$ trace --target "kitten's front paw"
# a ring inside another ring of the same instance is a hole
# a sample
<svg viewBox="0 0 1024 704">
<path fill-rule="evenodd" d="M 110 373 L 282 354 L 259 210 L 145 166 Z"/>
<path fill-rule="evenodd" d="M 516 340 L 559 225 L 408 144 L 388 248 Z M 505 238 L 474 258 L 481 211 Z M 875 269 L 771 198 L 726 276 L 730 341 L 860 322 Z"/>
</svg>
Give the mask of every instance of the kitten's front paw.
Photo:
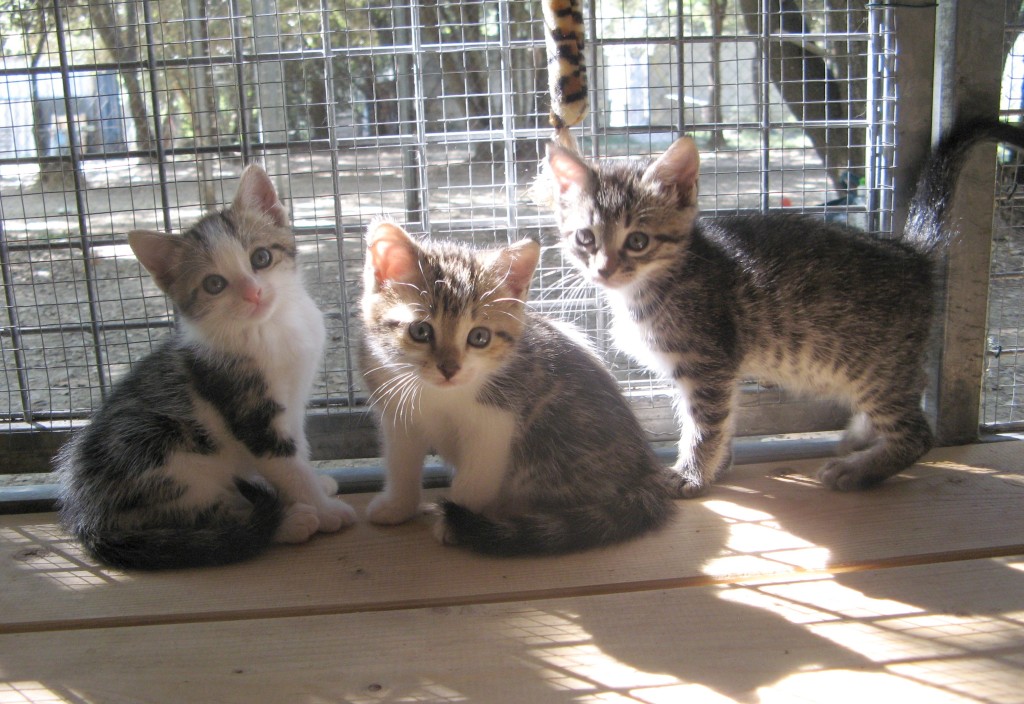
<svg viewBox="0 0 1024 704">
<path fill-rule="evenodd" d="M 318 483 L 323 489 L 327 496 L 335 496 L 338 492 L 339 488 L 338 483 L 333 477 L 325 474 L 317 474 L 317 479 Z"/>
<path fill-rule="evenodd" d="M 414 500 L 402 500 L 385 492 L 375 497 L 367 507 L 367 517 L 373 523 L 381 525 L 395 525 L 406 522 L 416 516 L 419 512 L 419 503 L 418 498 Z"/>
<path fill-rule="evenodd" d="M 441 517 L 433 524 L 432 533 L 438 543 L 444 546 L 452 546 L 457 544 L 448 528 L 447 524 L 443 517 Z"/>
<path fill-rule="evenodd" d="M 439 504 L 431 504 L 424 509 L 424 513 L 436 519 L 432 526 L 431 530 L 434 537 L 439 544 L 446 546 L 451 546 L 459 544 L 453 532 L 450 530 L 442 508 Z"/>
<path fill-rule="evenodd" d="M 710 483 L 705 481 L 699 472 L 690 467 L 676 468 L 671 471 L 670 484 L 673 497 L 686 499 L 695 498 L 704 495 L 710 487 Z"/>
<path fill-rule="evenodd" d="M 356 522 L 357 515 L 354 509 L 344 501 L 328 496 L 318 508 L 319 532 L 335 532 Z"/>
<path fill-rule="evenodd" d="M 300 503 L 294 503 L 286 508 L 282 522 L 275 534 L 274 540 L 278 543 L 294 544 L 306 542 L 317 530 L 320 524 L 316 509 L 311 505 Z"/>
<path fill-rule="evenodd" d="M 866 466 L 849 457 L 832 460 L 825 464 L 819 471 L 817 476 L 820 482 L 831 489 L 839 491 L 855 491 L 870 488 L 882 482 L 888 475 L 884 475 L 871 471 L 871 466 Z"/>
</svg>

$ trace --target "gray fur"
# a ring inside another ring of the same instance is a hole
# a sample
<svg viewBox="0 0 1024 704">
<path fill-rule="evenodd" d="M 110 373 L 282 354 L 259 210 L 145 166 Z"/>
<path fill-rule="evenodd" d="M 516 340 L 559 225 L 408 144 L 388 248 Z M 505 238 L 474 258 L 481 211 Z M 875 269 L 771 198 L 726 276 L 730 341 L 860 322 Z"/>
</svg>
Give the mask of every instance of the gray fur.
<svg viewBox="0 0 1024 704">
<path fill-rule="evenodd" d="M 697 155 L 691 139 L 682 138 L 657 160 L 588 164 L 568 150 L 552 146 L 545 169 L 564 246 L 580 271 L 605 291 L 614 311 L 614 336 L 618 344 L 654 370 L 676 383 L 681 434 L 676 472 L 683 496 L 699 496 L 730 465 L 735 391 L 739 380 L 750 375 L 800 391 L 848 402 L 856 414 L 845 445 L 852 453 L 828 462 L 818 474 L 824 484 L 840 491 L 870 487 L 909 467 L 933 445 L 932 433 L 921 407 L 925 353 L 930 334 L 935 290 L 934 255 L 951 236 L 941 225 L 965 153 L 977 141 L 1003 139 L 1024 147 L 1024 130 L 978 120 L 957 125 L 938 146 L 923 175 L 904 237 L 892 239 L 798 215 L 771 213 L 706 220 L 697 216 Z"/>
<path fill-rule="evenodd" d="M 508 267 L 491 252 L 477 252 L 456 244 L 407 241 L 415 260 L 415 281 L 379 280 L 373 254 L 375 238 L 371 233 L 364 303 L 365 342 L 361 361 L 392 457 L 401 453 L 400 445 L 420 436 L 455 465 L 452 499 L 442 503 L 442 540 L 482 552 L 503 555 L 557 553 L 583 549 L 631 538 L 665 524 L 672 512 L 668 470 L 658 463 L 643 437 L 642 430 L 605 367 L 571 332 L 526 309 L 522 300 L 536 261 L 523 265 L 520 272 L 508 275 Z M 475 417 L 492 412 L 512 417 L 511 437 L 478 437 L 468 430 Z M 491 445 L 510 444 L 503 467 L 474 466 L 463 458 L 476 452 L 477 444 Z M 436 335 L 428 344 L 412 340 L 406 325 L 396 325 L 407 305 L 416 307 L 415 321 L 430 323 Z M 469 508 L 460 501 L 461 484 L 475 484 L 480 475 L 495 473 L 501 484 L 497 492 L 482 498 L 478 492 L 466 490 Z M 481 326 L 491 330 L 491 343 L 480 350 L 465 344 L 459 332 Z M 475 376 L 463 386 L 439 386 L 437 367 L 459 368 L 449 384 L 471 369 Z M 400 491 L 397 467 L 389 466 L 389 486 L 384 496 Z M 408 386 L 398 387 L 394 381 L 409 370 Z M 537 247 L 521 243 L 504 252 Z M 464 392 L 464 400 L 445 400 Z M 401 429 L 389 436 L 389 425 Z"/>
<path fill-rule="evenodd" d="M 306 464 L 308 449 L 301 428 L 305 401 L 323 338 L 323 320 L 303 288 L 295 260 L 294 239 L 268 177 L 256 166 L 244 173 L 233 207 L 207 216 L 180 236 L 134 231 L 128 238 L 137 255 L 176 306 L 181 326 L 118 382 L 92 419 L 55 458 L 61 482 L 61 521 L 94 557 L 116 567 L 155 569 L 221 564 L 253 557 L 277 539 L 296 543 L 318 528 L 332 530 L 330 500 L 302 487 L 303 481 L 281 480 L 283 472 L 302 478 L 309 471 L 308 487 L 316 481 Z M 226 288 L 214 296 L 203 287 L 209 276 L 223 276 Z M 250 262 L 257 251 L 268 252 L 266 265 Z M 274 337 L 294 338 L 284 345 Z M 294 322 L 278 332 L 283 320 Z"/>
</svg>

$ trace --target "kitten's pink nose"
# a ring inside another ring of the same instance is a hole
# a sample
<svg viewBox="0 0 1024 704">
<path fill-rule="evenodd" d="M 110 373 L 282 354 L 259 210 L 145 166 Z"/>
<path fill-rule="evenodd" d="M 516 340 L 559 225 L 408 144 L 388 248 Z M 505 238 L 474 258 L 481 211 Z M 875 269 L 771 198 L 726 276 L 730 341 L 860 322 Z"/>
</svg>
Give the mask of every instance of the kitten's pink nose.
<svg viewBox="0 0 1024 704">
<path fill-rule="evenodd" d="M 596 270 L 598 275 L 603 279 L 608 279 L 615 274 L 617 267 L 617 262 L 615 258 L 609 257 L 603 257 L 595 262 L 597 266 Z"/>
<path fill-rule="evenodd" d="M 446 360 L 437 364 L 437 367 L 446 380 L 451 380 L 454 375 L 459 371 L 461 367 L 457 362 L 450 360 Z"/>
<path fill-rule="evenodd" d="M 254 282 L 249 282 L 244 285 L 242 293 L 242 299 L 257 306 L 261 301 L 262 295 L 262 290 L 260 286 Z"/>
</svg>

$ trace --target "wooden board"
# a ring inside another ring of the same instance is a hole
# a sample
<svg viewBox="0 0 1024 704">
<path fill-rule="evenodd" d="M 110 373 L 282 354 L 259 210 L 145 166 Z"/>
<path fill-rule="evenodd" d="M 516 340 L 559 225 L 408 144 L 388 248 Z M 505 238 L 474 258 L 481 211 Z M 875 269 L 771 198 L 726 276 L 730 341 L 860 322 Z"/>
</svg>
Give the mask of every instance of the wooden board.
<svg viewBox="0 0 1024 704">
<path fill-rule="evenodd" d="M 630 592 L 727 583 L 748 577 L 926 563 L 1024 553 L 1024 442 L 1007 442 L 937 450 L 911 471 L 872 492 L 845 494 L 826 491 L 810 479 L 819 461 L 741 466 L 704 499 L 680 503 L 679 518 L 667 531 L 632 543 L 560 558 L 498 560 L 436 545 L 424 520 L 391 529 L 361 523 L 342 534 L 319 537 L 307 545 L 275 548 L 257 561 L 223 568 L 155 574 L 124 573 L 98 567 L 55 527 L 53 513 L 0 517 L 0 633 L 315 615 L 476 604 Z M 361 512 L 368 496 L 352 497 Z"/>
<path fill-rule="evenodd" d="M 0 635 L 0 701 L 127 702 L 310 702 L 482 702 L 488 704 L 604 702 L 664 703 L 725 702 L 966 702 L 991 704 L 1021 702 L 1024 690 L 1024 558 L 1006 558 L 869 570 L 855 573 L 805 575 L 750 582 L 568 598 L 305 617 Z"/>
</svg>

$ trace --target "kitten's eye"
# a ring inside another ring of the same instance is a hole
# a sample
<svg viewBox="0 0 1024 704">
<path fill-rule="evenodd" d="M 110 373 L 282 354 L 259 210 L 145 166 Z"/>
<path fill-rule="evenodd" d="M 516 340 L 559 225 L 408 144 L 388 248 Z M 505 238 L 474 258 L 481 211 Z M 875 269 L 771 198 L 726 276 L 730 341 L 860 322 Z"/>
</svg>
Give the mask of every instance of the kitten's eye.
<svg viewBox="0 0 1024 704">
<path fill-rule="evenodd" d="M 489 343 L 491 339 L 491 332 L 489 329 L 482 327 L 476 327 L 470 331 L 467 340 L 468 344 L 473 347 L 480 348 L 486 347 Z"/>
<path fill-rule="evenodd" d="M 228 281 L 223 276 L 216 274 L 210 274 L 203 279 L 202 286 L 207 293 L 214 296 L 220 294 L 228 285 Z"/>
<path fill-rule="evenodd" d="M 647 248 L 649 241 L 649 236 L 642 232 L 632 232 L 627 237 L 624 245 L 626 249 L 636 252 L 640 252 Z"/>
<path fill-rule="evenodd" d="M 595 243 L 596 239 L 592 230 L 588 229 L 581 229 L 576 232 L 575 239 L 576 244 L 582 247 L 587 248 L 592 247 Z"/>
<path fill-rule="evenodd" d="M 250 257 L 251 264 L 254 270 L 264 269 L 272 263 L 272 253 L 267 249 L 262 247 L 255 250 Z"/>
<path fill-rule="evenodd" d="M 410 336 L 414 341 L 423 343 L 431 340 L 433 336 L 433 328 L 428 322 L 414 322 L 409 325 L 408 331 Z"/>
</svg>

